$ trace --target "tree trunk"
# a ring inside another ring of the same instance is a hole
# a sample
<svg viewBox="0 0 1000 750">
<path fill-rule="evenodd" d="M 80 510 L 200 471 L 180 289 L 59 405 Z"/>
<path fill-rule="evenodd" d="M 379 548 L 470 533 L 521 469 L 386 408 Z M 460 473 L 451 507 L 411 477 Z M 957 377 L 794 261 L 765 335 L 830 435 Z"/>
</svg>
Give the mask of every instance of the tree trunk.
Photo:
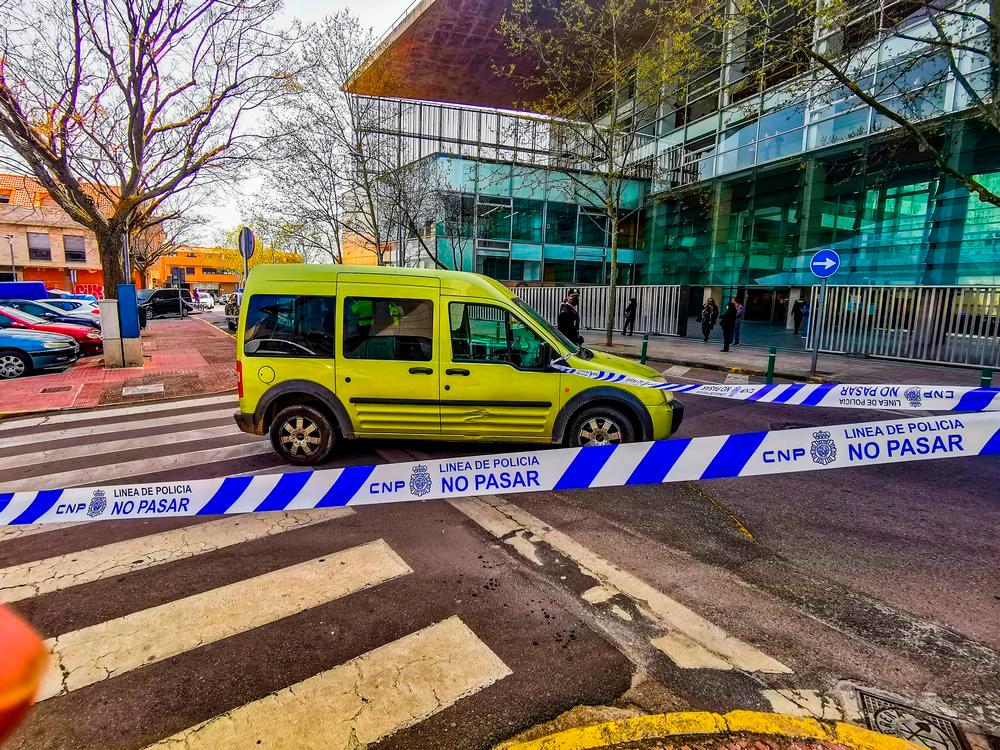
<svg viewBox="0 0 1000 750">
<path fill-rule="evenodd" d="M 95 233 L 101 262 L 103 270 L 104 298 L 109 299 L 117 299 L 117 286 L 126 282 L 126 274 L 123 266 L 124 244 L 125 234 L 124 230 L 106 229 Z"/>
<path fill-rule="evenodd" d="M 608 300 L 606 326 L 606 345 L 610 347 L 613 342 L 613 336 L 615 328 L 616 296 L 618 264 L 618 237 L 619 231 L 617 210 L 608 213 L 611 241 L 611 268 L 609 282 Z"/>
</svg>

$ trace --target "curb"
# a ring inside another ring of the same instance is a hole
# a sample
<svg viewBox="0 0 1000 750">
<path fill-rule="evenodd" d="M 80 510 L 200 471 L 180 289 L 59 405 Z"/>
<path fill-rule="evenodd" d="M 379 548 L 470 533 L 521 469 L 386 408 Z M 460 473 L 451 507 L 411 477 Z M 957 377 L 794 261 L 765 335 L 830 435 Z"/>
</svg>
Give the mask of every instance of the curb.
<svg viewBox="0 0 1000 750">
<path fill-rule="evenodd" d="M 759 377 L 766 377 L 766 370 L 763 369 L 721 365 L 677 358 L 667 358 L 660 356 L 647 356 L 647 362 L 655 362 L 663 364 L 672 364 L 701 369 L 713 370 L 736 374 L 744 374 Z M 833 383 L 831 379 L 821 376 L 812 376 L 799 372 L 792 372 L 776 370 L 773 376 L 797 382 L 818 383 Z M 607 352 L 619 356 L 638 361 L 640 356 L 629 352 Z"/>
<path fill-rule="evenodd" d="M 745 734 L 778 736 L 793 739 L 813 739 L 846 746 L 855 750 L 927 750 L 902 739 L 882 734 L 844 722 L 822 723 L 814 719 L 752 711 L 738 710 L 723 714 L 708 712 L 684 712 L 644 716 L 566 730 L 546 737 L 509 746 L 507 750 L 595 750 L 630 742 L 702 735 Z"/>
</svg>

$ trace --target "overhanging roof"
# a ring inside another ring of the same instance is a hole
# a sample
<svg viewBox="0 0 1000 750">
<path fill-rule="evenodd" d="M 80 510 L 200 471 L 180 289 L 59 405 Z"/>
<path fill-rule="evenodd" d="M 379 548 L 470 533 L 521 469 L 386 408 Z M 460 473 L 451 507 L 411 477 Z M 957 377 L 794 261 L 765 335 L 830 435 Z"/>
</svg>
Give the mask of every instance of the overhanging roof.
<svg viewBox="0 0 1000 750">
<path fill-rule="evenodd" d="M 507 0 L 423 0 L 413 6 L 387 35 L 377 49 L 356 72 L 345 88 L 348 92 L 361 95 L 413 99 L 506 109 L 514 109 L 515 102 L 531 98 L 511 80 L 496 75 L 492 67 L 523 63 L 506 50 L 503 38 L 495 31 L 508 4 Z"/>
</svg>

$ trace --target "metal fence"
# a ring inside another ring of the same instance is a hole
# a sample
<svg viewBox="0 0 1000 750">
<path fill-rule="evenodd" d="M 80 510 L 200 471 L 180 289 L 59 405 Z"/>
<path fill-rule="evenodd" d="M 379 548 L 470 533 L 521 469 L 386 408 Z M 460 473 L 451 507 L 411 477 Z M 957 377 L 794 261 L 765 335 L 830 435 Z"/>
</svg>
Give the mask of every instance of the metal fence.
<svg viewBox="0 0 1000 750">
<path fill-rule="evenodd" d="M 617 286 L 615 297 L 615 328 L 620 331 L 624 324 L 625 308 L 632 297 L 636 298 L 638 307 L 635 328 L 636 333 L 677 335 L 681 296 L 681 286 L 649 285 Z M 580 293 L 579 311 L 582 329 L 604 330 L 606 322 L 609 286 L 578 286 Z M 512 290 L 519 297 L 533 307 L 545 318 L 555 324 L 561 304 L 571 286 L 553 287 L 534 287 L 522 286 Z"/>
<path fill-rule="evenodd" d="M 822 310 L 814 310 L 815 320 L 810 322 L 807 346 L 812 348 L 816 331 L 820 330 L 820 347 L 821 351 L 873 357 L 937 363 L 1000 367 L 1000 286 L 938 286 L 832 286 L 828 288 L 828 299 Z M 811 299 L 817 300 L 820 287 L 815 286 Z"/>
</svg>

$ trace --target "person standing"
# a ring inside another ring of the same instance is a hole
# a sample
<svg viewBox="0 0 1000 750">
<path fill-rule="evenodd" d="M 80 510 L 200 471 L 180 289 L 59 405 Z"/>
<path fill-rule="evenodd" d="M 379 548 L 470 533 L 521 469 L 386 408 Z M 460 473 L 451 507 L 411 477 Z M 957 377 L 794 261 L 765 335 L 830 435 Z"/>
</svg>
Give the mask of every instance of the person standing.
<svg viewBox="0 0 1000 750">
<path fill-rule="evenodd" d="M 637 314 L 637 299 L 632 297 L 625 309 L 625 319 L 623 331 L 623 335 L 631 336 L 634 332 L 634 325 Z"/>
<path fill-rule="evenodd" d="M 800 294 L 794 305 L 793 303 L 792 313 L 794 325 L 794 335 L 798 336 L 808 307 L 807 303 Z"/>
<path fill-rule="evenodd" d="M 737 316 L 735 324 L 733 344 L 739 347 L 740 343 L 740 336 L 741 326 L 745 312 L 745 308 L 742 302 L 737 298 L 735 302 L 737 310 Z"/>
<path fill-rule="evenodd" d="M 710 335 L 718 320 L 719 314 L 719 310 L 713 298 L 709 298 L 703 307 L 699 318 L 705 342 L 708 342 Z"/>
<path fill-rule="evenodd" d="M 732 342 L 736 326 L 738 314 L 736 301 L 733 298 L 728 304 L 725 310 L 720 317 L 720 325 L 722 329 L 724 342 L 724 346 L 721 351 L 726 352 L 730 351 L 730 346 Z"/>
<path fill-rule="evenodd" d="M 580 319 L 578 309 L 580 294 L 578 289 L 572 287 L 568 292 L 560 308 L 557 321 L 557 329 L 568 339 L 576 345 L 582 345 L 583 339 L 580 335 L 579 331 Z"/>
</svg>

